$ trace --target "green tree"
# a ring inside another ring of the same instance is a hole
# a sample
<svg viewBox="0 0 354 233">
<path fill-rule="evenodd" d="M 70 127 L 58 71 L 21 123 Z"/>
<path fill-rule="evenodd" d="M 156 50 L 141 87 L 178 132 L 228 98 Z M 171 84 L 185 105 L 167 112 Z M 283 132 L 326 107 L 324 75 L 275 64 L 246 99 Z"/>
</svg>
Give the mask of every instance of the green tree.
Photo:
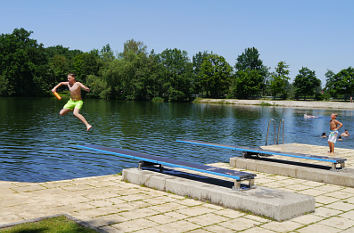
<svg viewBox="0 0 354 233">
<path fill-rule="evenodd" d="M 200 74 L 202 64 L 205 58 L 212 54 L 206 51 L 202 52 L 199 52 L 193 56 L 192 60 L 193 64 L 193 86 L 194 88 L 193 93 L 204 96 L 203 94 L 202 81 L 200 78 L 202 77 Z"/>
<path fill-rule="evenodd" d="M 86 83 L 90 88 L 90 92 L 88 93 L 88 97 L 89 96 L 96 98 L 108 99 L 110 96 L 111 90 L 108 86 L 106 81 L 103 77 L 99 76 L 92 75 L 88 75 L 87 78 Z"/>
<path fill-rule="evenodd" d="M 70 71 L 70 67 L 68 59 L 65 56 L 57 54 L 50 58 L 49 59 L 49 67 L 51 75 L 48 77 L 53 85 L 55 85 L 59 82 L 66 78 L 67 75 Z"/>
<path fill-rule="evenodd" d="M 337 98 L 340 94 L 345 99 L 347 99 L 354 94 L 354 68 L 350 67 L 347 68 L 342 70 L 336 74 L 335 75 L 332 71 L 328 71 L 326 74 L 327 79 L 326 80 L 326 89 L 330 94 L 332 97 Z"/>
<path fill-rule="evenodd" d="M 79 54 L 74 57 L 72 67 L 73 71 L 77 76 L 77 80 L 84 82 L 86 82 L 86 77 L 89 75 L 98 75 L 99 68 L 100 68 L 98 51 L 96 50 L 92 50 L 92 51 Z"/>
<path fill-rule="evenodd" d="M 131 100 L 142 99 L 146 98 L 144 90 L 144 83 L 147 78 L 148 73 L 148 69 L 146 67 L 148 63 L 148 59 L 146 51 L 146 46 L 141 42 L 132 40 L 128 40 L 124 45 L 124 51 L 120 54 L 119 54 L 118 58 L 109 63 L 107 68 L 103 69 L 102 73 L 104 80 L 106 80 L 110 93 L 110 97 L 126 100 Z"/>
<path fill-rule="evenodd" d="M 43 44 L 38 44 L 36 40 L 29 38 L 33 31 L 27 31 L 22 28 L 18 29 L 14 29 L 12 34 L 0 34 L 0 74 L 3 84 L 6 85 L 6 92 L 3 87 L 1 92 L 3 95 L 14 96 L 25 96 L 44 95 L 48 86 L 46 80 L 48 67 L 47 66 L 47 58 Z"/>
<path fill-rule="evenodd" d="M 273 98 L 276 98 L 279 94 L 282 99 L 286 99 L 288 94 L 289 85 L 289 81 L 290 79 L 288 75 L 289 75 L 289 69 L 288 71 L 289 66 L 284 62 L 280 61 L 275 69 L 275 72 L 271 74 L 270 84 L 271 95 L 272 93 Z"/>
<path fill-rule="evenodd" d="M 315 71 L 313 71 L 306 67 L 301 67 L 303 68 L 299 70 L 299 74 L 296 77 L 294 81 L 295 94 L 295 98 L 297 99 L 301 97 L 305 99 L 308 97 L 313 97 L 321 88 L 321 82 L 320 80 L 316 78 Z"/>
<path fill-rule="evenodd" d="M 186 51 L 182 51 L 178 49 L 165 49 L 160 55 L 160 61 L 162 65 L 163 69 L 163 77 L 164 83 L 162 89 L 163 90 L 162 97 L 171 101 L 186 101 L 191 99 L 191 94 L 193 89 L 192 84 L 193 66 L 188 57 Z"/>
<path fill-rule="evenodd" d="M 251 97 L 255 97 L 259 95 L 261 92 L 263 85 L 264 77 L 256 70 L 241 70 L 236 72 L 236 77 L 233 81 L 232 87 L 231 88 L 231 92 L 232 96 L 243 99 L 247 99 Z"/>
<path fill-rule="evenodd" d="M 200 70 L 197 76 L 200 81 L 201 86 L 207 97 L 216 98 L 223 98 L 227 93 L 229 88 L 231 77 L 232 68 L 226 61 L 224 57 L 215 54 L 211 54 L 204 58 L 200 68 Z"/>
<path fill-rule="evenodd" d="M 258 50 L 253 47 L 252 48 L 248 48 L 237 58 L 237 62 L 235 65 L 236 73 L 231 86 L 230 94 L 232 97 L 243 98 L 247 98 L 259 96 L 265 87 L 265 82 L 268 72 L 268 67 L 264 66 L 262 60 L 258 57 L 260 56 Z"/>
</svg>

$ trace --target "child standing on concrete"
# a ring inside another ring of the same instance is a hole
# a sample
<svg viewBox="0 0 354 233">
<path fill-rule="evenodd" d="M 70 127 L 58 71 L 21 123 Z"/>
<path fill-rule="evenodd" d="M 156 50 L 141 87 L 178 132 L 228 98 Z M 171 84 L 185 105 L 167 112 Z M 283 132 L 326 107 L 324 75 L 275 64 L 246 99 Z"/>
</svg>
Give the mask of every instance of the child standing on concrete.
<svg viewBox="0 0 354 233">
<path fill-rule="evenodd" d="M 339 133 L 338 131 L 343 125 L 342 123 L 337 120 L 336 119 L 337 115 L 336 113 L 332 113 L 331 115 L 330 126 L 330 132 L 328 138 L 328 143 L 330 151 L 329 152 L 330 155 L 334 155 L 334 144 L 336 143 L 337 137 Z"/>
</svg>

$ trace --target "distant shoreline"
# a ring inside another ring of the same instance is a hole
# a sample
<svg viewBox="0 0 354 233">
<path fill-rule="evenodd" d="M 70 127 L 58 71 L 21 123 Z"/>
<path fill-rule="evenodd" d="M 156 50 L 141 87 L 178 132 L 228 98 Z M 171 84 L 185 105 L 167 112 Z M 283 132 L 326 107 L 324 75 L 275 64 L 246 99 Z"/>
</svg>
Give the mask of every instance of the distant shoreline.
<svg viewBox="0 0 354 233">
<path fill-rule="evenodd" d="M 354 110 L 354 103 L 346 102 L 337 102 L 315 101 L 295 101 L 283 100 L 285 101 L 279 100 L 250 100 L 228 99 L 213 99 L 203 98 L 199 98 L 194 101 L 194 103 L 222 104 L 239 105 L 250 105 L 271 106 L 282 107 L 303 108 L 307 108 L 336 109 L 343 109 Z"/>
</svg>

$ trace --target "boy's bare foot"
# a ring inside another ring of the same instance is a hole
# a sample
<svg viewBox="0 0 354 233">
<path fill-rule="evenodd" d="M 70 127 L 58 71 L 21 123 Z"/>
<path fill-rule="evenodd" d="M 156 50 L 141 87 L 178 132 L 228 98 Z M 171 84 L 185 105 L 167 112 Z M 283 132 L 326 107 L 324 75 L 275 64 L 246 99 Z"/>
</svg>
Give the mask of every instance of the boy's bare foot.
<svg viewBox="0 0 354 233">
<path fill-rule="evenodd" d="M 87 127 L 87 131 L 89 131 L 92 127 L 92 125 L 88 125 Z"/>
</svg>

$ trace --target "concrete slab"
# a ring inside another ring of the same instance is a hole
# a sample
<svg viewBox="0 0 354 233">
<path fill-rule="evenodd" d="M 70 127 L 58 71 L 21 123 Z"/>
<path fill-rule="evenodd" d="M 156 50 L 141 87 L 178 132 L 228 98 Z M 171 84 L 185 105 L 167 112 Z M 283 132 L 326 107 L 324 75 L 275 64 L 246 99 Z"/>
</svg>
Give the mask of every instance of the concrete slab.
<svg viewBox="0 0 354 233">
<path fill-rule="evenodd" d="M 249 211 L 255 214 L 265 216 L 280 221 L 289 219 L 309 212 L 313 212 L 315 208 L 315 199 L 311 196 L 257 186 L 256 188 L 247 190 L 235 191 L 230 188 L 217 185 L 188 179 L 160 173 L 154 171 L 144 170 L 140 170 L 136 168 L 123 169 L 123 180 L 136 184 L 141 185 L 160 190 L 190 197 L 226 207 L 245 211 Z"/>
<path fill-rule="evenodd" d="M 345 168 L 340 170 L 334 171 L 325 169 L 309 167 L 287 164 L 278 160 L 273 160 L 269 159 L 265 160 L 257 159 L 250 159 L 239 157 L 230 158 L 230 166 L 241 169 L 244 169 L 272 174 L 287 176 L 302 179 L 319 182 L 338 185 L 350 187 L 354 187 L 354 168 Z"/>
</svg>

